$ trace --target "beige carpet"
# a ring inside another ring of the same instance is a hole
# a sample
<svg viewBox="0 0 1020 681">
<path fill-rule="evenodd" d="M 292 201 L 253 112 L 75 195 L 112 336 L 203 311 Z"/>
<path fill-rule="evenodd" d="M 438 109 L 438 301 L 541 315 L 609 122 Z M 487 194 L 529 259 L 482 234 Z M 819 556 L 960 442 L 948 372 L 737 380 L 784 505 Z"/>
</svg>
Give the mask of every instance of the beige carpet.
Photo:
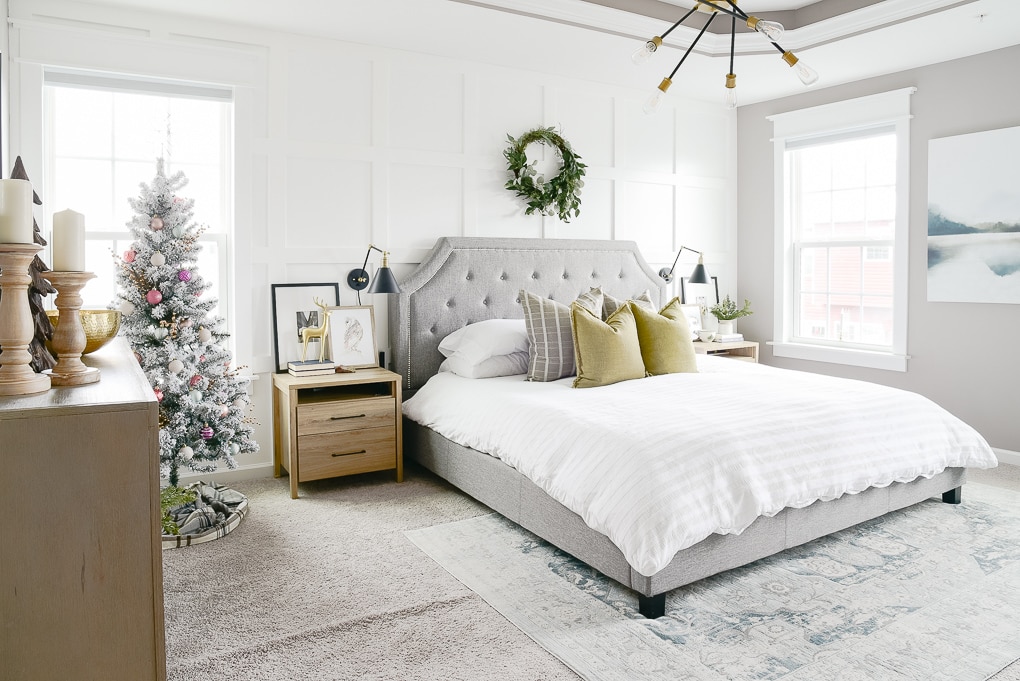
<svg viewBox="0 0 1020 681">
<path fill-rule="evenodd" d="M 408 465 L 405 483 L 393 483 L 391 472 L 302 484 L 300 500 L 290 500 L 287 479 L 263 479 L 233 485 L 249 497 L 251 510 L 240 526 L 222 540 L 163 552 L 169 680 L 202 681 L 227 677 L 256 680 L 435 679 L 574 680 L 578 677 L 415 547 L 403 531 L 477 516 L 489 511 L 422 470 Z M 980 475 L 980 481 L 1020 490 L 1020 476 L 1013 467 L 1004 467 L 997 473 Z M 992 677 L 996 681 L 1020 681 L 1020 662 Z"/>
</svg>

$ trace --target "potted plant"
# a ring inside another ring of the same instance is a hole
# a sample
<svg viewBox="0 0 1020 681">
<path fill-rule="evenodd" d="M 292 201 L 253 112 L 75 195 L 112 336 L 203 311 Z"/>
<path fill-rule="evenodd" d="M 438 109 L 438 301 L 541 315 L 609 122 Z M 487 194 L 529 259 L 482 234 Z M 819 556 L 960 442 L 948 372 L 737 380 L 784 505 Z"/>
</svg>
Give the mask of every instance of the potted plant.
<svg viewBox="0 0 1020 681">
<path fill-rule="evenodd" d="M 715 316 L 719 323 L 718 330 L 720 334 L 734 333 L 733 321 L 739 318 L 753 314 L 750 308 L 750 302 L 746 298 L 742 308 L 738 308 L 736 304 L 727 294 L 721 302 L 711 307 L 709 311 Z"/>
</svg>

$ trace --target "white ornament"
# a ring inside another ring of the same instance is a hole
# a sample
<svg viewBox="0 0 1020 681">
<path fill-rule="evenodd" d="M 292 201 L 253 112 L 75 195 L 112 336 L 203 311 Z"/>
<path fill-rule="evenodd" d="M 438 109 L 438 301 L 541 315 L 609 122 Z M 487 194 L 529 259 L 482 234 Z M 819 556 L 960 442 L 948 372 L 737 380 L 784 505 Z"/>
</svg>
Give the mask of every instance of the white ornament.
<svg viewBox="0 0 1020 681">
<path fill-rule="evenodd" d="M 159 267 L 165 264 L 166 260 L 165 256 L 161 253 L 157 251 L 158 252 L 154 252 L 150 258 L 150 264 L 154 266 Z"/>
<path fill-rule="evenodd" d="M 180 449 L 178 453 L 180 457 L 186 461 L 190 461 L 194 456 L 194 452 L 192 448 L 188 446 L 185 446 Z"/>
<path fill-rule="evenodd" d="M 233 402 L 233 406 L 239 410 L 245 410 L 247 406 L 247 401 L 243 398 L 238 398 Z"/>
<path fill-rule="evenodd" d="M 135 305 L 129 301 L 125 300 L 120 304 L 120 310 L 123 315 L 130 315 L 134 313 L 135 309 Z"/>
<path fill-rule="evenodd" d="M 174 359 L 169 363 L 168 368 L 171 373 L 176 374 L 180 373 L 184 369 L 184 365 L 182 361 L 178 359 Z"/>
<path fill-rule="evenodd" d="M 189 398 L 193 403 L 197 404 L 201 403 L 203 396 L 201 391 L 197 390 L 191 390 L 189 393 Z"/>
<path fill-rule="evenodd" d="M 156 328 L 154 327 L 152 331 L 153 335 L 157 340 L 161 340 L 167 337 L 168 333 L 169 333 L 167 329 L 162 327 Z"/>
<path fill-rule="evenodd" d="M 210 341 L 212 337 L 212 333 L 207 328 L 203 327 L 199 330 L 198 337 L 200 341 L 204 343 Z"/>
<path fill-rule="evenodd" d="M 185 229 L 183 225 L 178 225 L 173 228 L 172 232 L 175 237 L 181 237 L 185 234 Z"/>
<path fill-rule="evenodd" d="M 239 445 L 233 442 L 232 441 L 229 445 L 230 454 L 235 456 L 239 453 L 240 449 Z"/>
</svg>

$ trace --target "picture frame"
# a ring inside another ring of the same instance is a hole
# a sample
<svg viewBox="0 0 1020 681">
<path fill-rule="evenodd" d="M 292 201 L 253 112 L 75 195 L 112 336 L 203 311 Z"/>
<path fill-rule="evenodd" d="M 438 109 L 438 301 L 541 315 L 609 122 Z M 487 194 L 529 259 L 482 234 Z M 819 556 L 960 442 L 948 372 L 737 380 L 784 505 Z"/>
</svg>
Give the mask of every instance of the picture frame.
<svg viewBox="0 0 1020 681">
<path fill-rule="evenodd" d="M 354 369 L 378 366 L 379 359 L 376 341 L 373 306 L 338 306 L 329 309 L 330 319 L 330 331 L 331 357 L 336 365 Z"/>
<path fill-rule="evenodd" d="M 681 298 L 681 304 L 695 304 L 700 305 L 706 310 L 710 307 L 720 302 L 719 293 L 718 280 L 716 276 L 710 276 L 710 283 L 700 284 L 692 284 L 685 278 L 680 278 Z"/>
<path fill-rule="evenodd" d="M 288 372 L 288 362 L 300 360 L 302 355 L 301 329 L 309 326 L 314 327 L 321 323 L 320 311 L 315 304 L 315 299 L 320 299 L 327 307 L 336 307 L 339 303 L 339 283 L 271 284 L 275 372 L 280 373 Z M 319 351 L 318 341 L 311 340 L 309 344 L 308 353 L 318 359 Z M 313 342 L 315 346 L 314 355 L 311 354 Z"/>
<path fill-rule="evenodd" d="M 680 306 L 682 313 L 687 320 L 693 338 L 697 339 L 698 334 L 702 329 L 702 310 L 700 304 L 681 304 Z"/>
</svg>

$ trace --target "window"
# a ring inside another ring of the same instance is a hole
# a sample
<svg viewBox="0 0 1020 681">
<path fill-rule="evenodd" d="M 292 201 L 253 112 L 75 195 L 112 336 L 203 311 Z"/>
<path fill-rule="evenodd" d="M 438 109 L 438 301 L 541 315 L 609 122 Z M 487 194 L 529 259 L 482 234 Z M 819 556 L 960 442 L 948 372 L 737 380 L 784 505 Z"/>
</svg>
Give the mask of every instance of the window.
<svg viewBox="0 0 1020 681">
<path fill-rule="evenodd" d="M 909 96 L 913 88 L 774 116 L 776 185 L 776 320 L 774 353 L 779 356 L 905 371 L 906 359 L 908 145 Z"/>
<path fill-rule="evenodd" d="M 202 247 L 197 268 L 211 285 L 205 295 L 219 299 L 214 313 L 228 318 L 228 243 L 232 222 L 232 94 L 230 90 L 165 81 L 139 80 L 82 72 L 54 71 L 45 73 L 44 102 L 44 197 L 47 208 L 43 230 L 48 232 L 53 212 L 70 208 L 85 215 L 87 268 L 98 276 L 82 289 L 84 307 L 108 308 L 116 293 L 116 269 L 111 253 L 121 254 L 129 248 L 133 238 L 126 225 L 134 214 L 127 199 L 139 197 L 141 183 L 150 184 L 156 173 L 156 158 L 165 158 L 167 176 L 182 170 L 189 181 L 180 194 L 195 200 L 194 221 L 206 229 L 198 240 Z"/>
</svg>

